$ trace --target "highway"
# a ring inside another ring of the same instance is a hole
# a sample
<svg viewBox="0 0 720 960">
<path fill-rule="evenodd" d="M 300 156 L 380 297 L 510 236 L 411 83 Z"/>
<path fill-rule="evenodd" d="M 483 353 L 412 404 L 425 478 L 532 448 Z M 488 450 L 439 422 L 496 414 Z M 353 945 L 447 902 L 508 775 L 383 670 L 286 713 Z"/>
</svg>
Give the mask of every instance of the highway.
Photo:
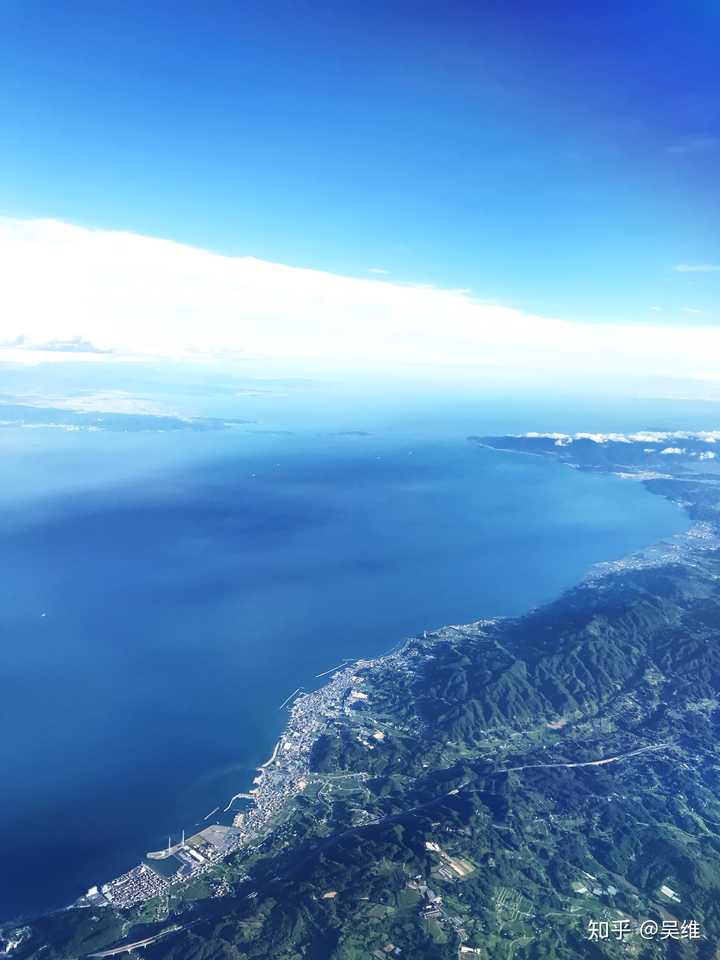
<svg viewBox="0 0 720 960">
<path fill-rule="evenodd" d="M 555 768 L 574 768 L 594 766 L 600 766 L 621 761 L 644 753 L 661 749 L 673 745 L 668 743 L 659 744 L 646 746 L 624 754 L 590 761 L 578 762 L 552 762 L 514 767 L 492 772 L 502 773 L 517 772 L 530 769 Z"/>
<path fill-rule="evenodd" d="M 190 923 L 182 925 L 174 925 L 150 937 L 104 950 L 85 955 L 89 958 L 101 958 L 115 956 L 148 946 L 166 936 L 175 933 L 189 929 L 199 920 L 195 920 Z"/>
</svg>

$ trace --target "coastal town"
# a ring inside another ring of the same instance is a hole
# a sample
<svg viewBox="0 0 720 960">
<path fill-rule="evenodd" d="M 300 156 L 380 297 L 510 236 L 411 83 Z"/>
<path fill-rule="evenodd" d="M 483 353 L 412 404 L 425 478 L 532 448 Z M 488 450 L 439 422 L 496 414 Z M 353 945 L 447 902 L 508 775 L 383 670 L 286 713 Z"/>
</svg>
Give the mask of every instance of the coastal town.
<svg viewBox="0 0 720 960">
<path fill-rule="evenodd" d="M 262 841 L 293 797 L 305 790 L 310 780 L 310 758 L 314 744 L 330 724 L 350 712 L 353 705 L 367 702 L 368 696 L 361 688 L 365 681 L 363 674 L 385 661 L 388 657 L 361 661 L 333 669 L 331 679 L 316 691 L 303 693 L 297 690 L 281 705 L 289 709 L 289 718 L 285 730 L 267 761 L 259 766 L 251 790 L 234 795 L 223 812 L 230 810 L 237 800 L 244 801 L 250 805 L 235 814 L 231 825 L 214 824 L 174 845 L 168 844 L 167 850 L 149 853 L 146 860 L 115 879 L 92 887 L 76 902 L 77 906 L 110 906 L 120 909 L 127 909 L 167 893 L 189 880 L 203 875 L 214 865 L 241 849 L 254 848 Z M 378 743 L 384 735 L 379 730 L 373 739 Z"/>
<path fill-rule="evenodd" d="M 367 871 L 397 885 L 404 918 L 418 921 L 414 929 L 453 945 L 458 957 L 481 955 L 488 936 L 499 942 L 539 935 L 544 915 L 577 917 L 576 897 L 583 897 L 598 924 L 615 903 L 636 920 L 646 910 L 672 911 L 687 902 L 687 888 L 673 871 L 666 871 L 653 888 L 639 894 L 630 868 L 585 871 L 574 862 L 570 874 L 592 878 L 592 886 L 575 879 L 543 900 L 545 915 L 530 897 L 516 890 L 514 855 L 506 853 L 519 825 L 512 806 L 504 812 L 498 787 L 510 784 L 515 804 L 523 804 L 524 835 L 551 850 L 569 836 L 575 844 L 577 803 L 538 787 L 558 776 L 576 792 L 605 783 L 608 811 L 630 802 L 645 777 L 654 778 L 671 768 L 691 772 L 689 756 L 676 739 L 677 722 L 667 723 L 651 708 L 658 688 L 673 682 L 672 674 L 659 668 L 644 673 L 636 694 L 604 697 L 612 687 L 612 675 L 584 711 L 571 701 L 556 714 L 538 698 L 526 712 L 527 686 L 514 664 L 531 665 L 523 659 L 525 622 L 548 627 L 541 610 L 520 619 L 491 618 L 424 631 L 376 659 L 345 661 L 315 676 L 324 685 L 309 693 L 296 687 L 278 706 L 288 714 L 285 728 L 267 760 L 256 768 L 253 783 L 205 816 L 207 827 L 151 853 L 123 875 L 91 889 L 74 906 L 88 908 L 91 921 L 162 924 L 174 918 L 210 916 L 226 907 L 212 898 L 234 897 L 252 915 L 293 884 L 286 858 L 299 840 L 308 842 L 298 853 L 351 846 L 353 860 L 360 835 L 390 852 L 400 826 L 417 833 L 412 872 L 389 857 L 370 862 L 347 882 L 315 865 L 324 882 L 309 899 L 321 909 L 356 911 L 370 956 L 409 956 L 410 934 L 377 919 L 400 911 L 393 893 L 376 898 L 364 885 Z M 618 561 L 597 565 L 576 589 L 551 607 L 553 630 L 582 600 L 589 612 L 626 599 L 653 567 L 663 568 L 679 597 L 716 578 L 717 524 L 696 512 L 687 531 Z M 702 786 L 684 786 L 674 798 L 694 816 L 709 802 Z M 657 611 L 643 606 L 650 639 L 666 622 L 661 594 Z M 472 670 L 496 672 L 489 682 L 457 699 L 455 691 L 464 689 Z M 696 718 L 712 701 L 700 694 L 686 707 Z M 8 931 L 5 953 L 20 951 L 20 928 Z M 86 955 L 103 957 L 146 942 L 136 941 Z M 565 771 L 612 772 L 614 780 L 571 775 Z M 514 698 L 510 717 L 502 696 L 507 683 Z M 687 489 L 679 484 L 662 493 L 676 499 Z M 570 659 L 562 669 L 577 682 Z M 381 784 L 391 784 L 397 795 L 383 794 Z M 573 855 L 589 866 L 588 852 Z M 704 485 L 708 505 L 714 487 Z"/>
<path fill-rule="evenodd" d="M 168 849 L 148 854 L 145 860 L 115 879 L 89 889 L 76 905 L 127 909 L 171 893 L 190 880 L 208 873 L 213 867 L 237 851 L 255 852 L 280 824 L 293 799 L 318 782 L 318 773 L 312 771 L 312 750 L 323 734 L 356 716 L 358 707 L 369 707 L 368 678 L 379 668 L 401 674 L 411 669 L 416 657 L 425 660 L 434 657 L 424 641 L 444 642 L 472 634 L 476 642 L 479 635 L 498 627 L 498 620 L 490 619 L 464 625 L 452 625 L 407 641 L 382 658 L 346 661 L 319 674 L 316 679 L 330 677 L 320 688 L 308 693 L 298 686 L 279 706 L 288 712 L 287 724 L 269 759 L 259 766 L 250 789 L 234 794 L 222 811 L 218 807 L 212 814 L 227 815 L 226 823 L 217 822 L 173 845 L 168 841 Z M 598 564 L 588 573 L 585 583 L 599 586 L 606 576 L 674 562 L 692 564 L 704 551 L 716 549 L 719 541 L 715 525 L 699 520 L 683 534 L 616 561 Z M 361 721 L 351 736 L 370 752 L 384 743 L 387 732 Z M 325 786 L 320 783 L 319 799 L 325 797 Z M 356 820 L 367 822 L 367 812 Z"/>
<path fill-rule="evenodd" d="M 648 569 L 674 563 L 691 565 L 697 562 L 696 556 L 720 548 L 720 535 L 710 522 L 702 521 L 694 524 L 686 531 L 670 539 L 651 546 L 617 560 L 600 562 L 594 565 L 585 577 L 585 582 L 596 585 L 604 578 L 610 575 L 629 571 Z"/>
</svg>

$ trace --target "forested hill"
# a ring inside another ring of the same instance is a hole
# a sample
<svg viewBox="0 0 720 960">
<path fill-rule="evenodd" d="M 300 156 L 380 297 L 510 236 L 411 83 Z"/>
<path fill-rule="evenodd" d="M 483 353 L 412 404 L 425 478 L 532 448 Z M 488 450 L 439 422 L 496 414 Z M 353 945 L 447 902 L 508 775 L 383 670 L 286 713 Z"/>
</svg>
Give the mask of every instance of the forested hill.
<svg viewBox="0 0 720 960">
<path fill-rule="evenodd" d="M 17 957 L 74 957 L 154 936 L 143 955 L 178 960 L 269 958 L 280 960 L 364 960 L 375 957 L 505 960 L 620 956 L 714 958 L 720 937 L 720 595 L 720 545 L 716 518 L 720 491 L 708 435 L 640 435 L 640 439 L 539 436 L 479 440 L 497 448 L 558 457 L 582 468 L 638 473 L 652 491 L 683 503 L 695 522 L 687 537 L 602 569 L 557 601 L 522 617 L 446 628 L 408 641 L 390 656 L 357 667 L 340 704 L 313 745 L 306 780 L 254 850 L 240 850 L 201 879 L 129 911 L 83 908 L 46 918 L 26 928 L 14 952 Z"/>
</svg>

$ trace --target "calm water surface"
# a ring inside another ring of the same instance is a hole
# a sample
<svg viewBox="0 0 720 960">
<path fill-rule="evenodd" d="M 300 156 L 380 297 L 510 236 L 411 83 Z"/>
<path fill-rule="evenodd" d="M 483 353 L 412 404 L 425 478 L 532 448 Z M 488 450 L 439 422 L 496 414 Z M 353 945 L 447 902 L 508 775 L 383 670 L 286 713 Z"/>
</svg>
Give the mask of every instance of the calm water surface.
<svg viewBox="0 0 720 960">
<path fill-rule="evenodd" d="M 341 435 L 341 430 L 366 426 L 347 411 L 311 431 L 297 413 L 218 435 L 69 433 L 58 430 L 3 430 L 0 443 L 5 468 L 2 492 L 0 614 L 3 632 L 0 827 L 5 868 L 0 875 L 0 918 L 66 904 L 95 883 L 109 879 L 246 787 L 283 727 L 278 705 L 294 688 L 346 657 L 373 656 L 423 628 L 524 611 L 574 584 L 597 560 L 610 559 L 686 528 L 679 509 L 645 491 L 640 484 L 576 472 L 540 459 L 494 453 L 466 443 L 466 432 L 545 428 L 529 407 L 510 418 L 498 414 L 460 418 L 435 410 L 399 427 L 376 416 L 369 435 Z"/>
</svg>

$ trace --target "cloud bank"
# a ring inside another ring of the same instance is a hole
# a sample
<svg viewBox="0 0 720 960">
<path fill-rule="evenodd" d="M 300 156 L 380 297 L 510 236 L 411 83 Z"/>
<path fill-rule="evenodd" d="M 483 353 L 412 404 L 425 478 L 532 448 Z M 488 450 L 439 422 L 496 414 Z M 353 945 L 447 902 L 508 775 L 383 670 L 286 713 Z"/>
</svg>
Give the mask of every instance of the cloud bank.
<svg viewBox="0 0 720 960">
<path fill-rule="evenodd" d="M 2 219 L 0 223 L 0 360 L 32 362 L 68 359 L 101 362 L 111 356 L 125 359 L 270 360 L 289 368 L 382 371 L 422 367 L 526 369 L 717 379 L 720 375 L 712 359 L 720 355 L 720 332 L 711 327 L 652 325 L 577 324 L 475 299 L 466 291 L 399 283 L 377 278 L 354 278 L 267 262 L 250 257 L 229 257 L 167 241 L 121 232 L 88 229 L 55 221 Z"/>
<path fill-rule="evenodd" d="M 720 272 L 720 264 L 711 264 L 705 263 L 703 264 L 677 264 L 674 268 L 675 272 L 686 273 L 715 273 Z"/>
</svg>

